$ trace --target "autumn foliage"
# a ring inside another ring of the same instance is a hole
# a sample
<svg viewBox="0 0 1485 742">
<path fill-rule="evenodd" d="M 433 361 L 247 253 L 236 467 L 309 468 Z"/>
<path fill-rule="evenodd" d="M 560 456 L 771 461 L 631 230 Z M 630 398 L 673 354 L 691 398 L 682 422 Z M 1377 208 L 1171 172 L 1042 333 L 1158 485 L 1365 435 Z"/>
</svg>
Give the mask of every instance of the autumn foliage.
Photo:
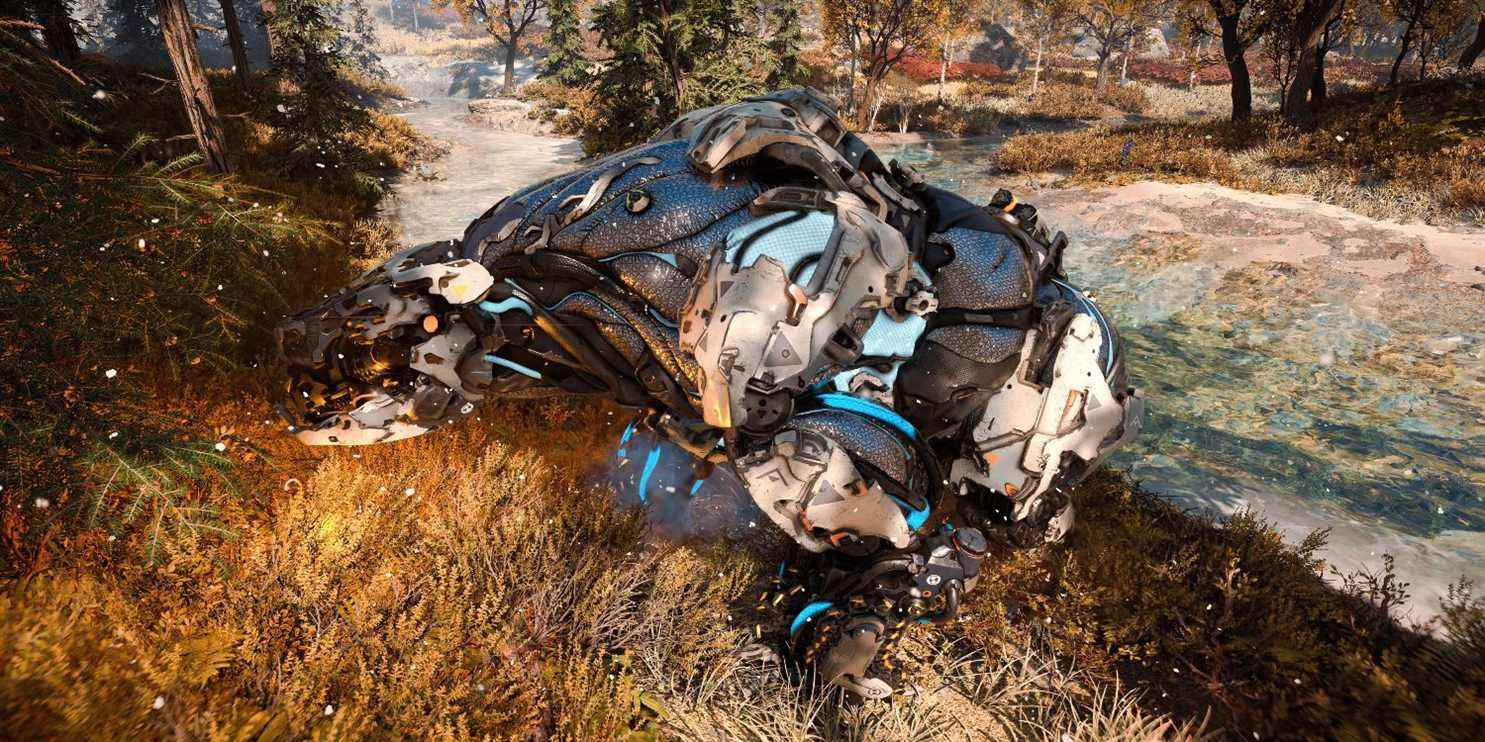
<svg viewBox="0 0 1485 742">
<path fill-rule="evenodd" d="M 964 62 L 950 62 L 945 69 L 945 79 L 956 81 L 976 80 L 981 81 L 991 81 L 1003 77 L 1004 71 L 999 67 L 990 63 Z M 940 64 L 939 60 L 917 54 L 908 54 L 898 63 L 898 70 L 916 82 L 921 83 L 938 82 L 940 73 Z"/>
</svg>

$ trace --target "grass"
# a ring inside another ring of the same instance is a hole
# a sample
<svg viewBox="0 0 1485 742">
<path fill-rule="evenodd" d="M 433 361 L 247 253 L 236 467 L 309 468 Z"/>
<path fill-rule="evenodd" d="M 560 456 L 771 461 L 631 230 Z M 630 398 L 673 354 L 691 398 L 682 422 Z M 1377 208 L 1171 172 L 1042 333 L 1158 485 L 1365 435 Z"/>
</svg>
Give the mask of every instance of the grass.
<svg viewBox="0 0 1485 742">
<path fill-rule="evenodd" d="M 663 539 L 590 477 L 625 421 L 608 409 L 562 401 L 498 406 L 464 426 L 384 447 L 310 451 L 285 437 L 257 395 L 216 391 L 192 396 L 197 427 L 237 426 L 228 452 L 234 486 L 211 476 L 192 481 L 192 497 L 216 506 L 223 530 L 82 529 L 68 534 L 69 545 L 7 584 L 0 601 L 0 624 L 26 628 L 0 638 L 0 730 L 70 736 L 98 727 L 141 735 L 236 736 L 277 729 L 307 735 L 617 738 L 637 733 L 694 739 L 899 739 L 970 733 L 1017 739 L 1183 739 L 1224 731 L 1326 735 L 1344 733 L 1361 703 L 1381 710 L 1364 722 L 1389 733 L 1422 728 L 1444 737 L 1483 718 L 1477 702 L 1480 624 L 1463 609 L 1453 614 L 1477 644 L 1452 646 L 1394 626 L 1359 587 L 1351 594 L 1326 587 L 1306 551 L 1287 548 L 1270 528 L 1248 517 L 1222 527 L 1184 515 L 1115 474 L 1101 474 L 1077 493 L 1085 526 L 1070 548 L 1001 556 L 957 625 L 912 632 L 894 652 L 907 695 L 886 704 L 853 704 L 745 651 L 759 625 L 766 641 L 778 638 L 788 617 L 755 612 L 753 601 L 777 555 L 774 541 L 675 542 Z"/>
<path fill-rule="evenodd" d="M 306 449 L 287 437 L 268 407 L 277 375 L 265 365 L 264 331 L 281 310 L 316 296 L 386 249 L 387 228 L 366 222 L 365 200 L 316 180 L 278 183 L 271 191 L 251 167 L 230 180 L 201 173 L 156 142 L 119 156 L 159 112 L 96 108 L 89 93 L 31 71 L 89 125 L 56 133 L 55 106 L 26 107 L 22 95 L 0 95 L 6 120 L 27 122 L 5 145 L 0 270 L 4 272 L 0 423 L 6 458 L 0 500 L 0 737 L 399 737 L 616 739 L 1163 739 L 1231 735 L 1464 737 L 1485 720 L 1485 608 L 1461 590 L 1440 622 L 1451 642 L 1399 627 L 1386 613 L 1401 588 L 1382 574 L 1327 587 L 1313 554 L 1320 537 L 1292 549 L 1266 524 L 1244 515 L 1222 525 L 1180 512 L 1115 472 L 1101 472 L 1076 492 L 1082 527 L 1067 547 L 998 555 L 957 624 L 913 630 L 891 654 L 902 695 L 887 703 L 853 703 L 749 647 L 779 641 L 789 618 L 754 606 L 779 552 L 777 539 L 668 540 L 598 481 L 626 416 L 610 407 L 572 400 L 493 405 L 466 424 L 407 441 L 364 449 Z M 245 118 L 235 137 L 262 126 Z"/>
<path fill-rule="evenodd" d="M 217 437 L 192 428 L 170 403 L 191 388 L 237 382 L 268 357 L 269 327 L 283 314 L 351 275 L 350 256 L 380 251 L 380 233 L 361 222 L 375 206 L 380 189 L 361 187 L 369 176 L 338 160 L 312 177 L 285 177 L 281 138 L 267 122 L 271 83 L 259 77 L 246 85 L 218 74 L 211 79 L 238 172 L 226 177 L 205 172 L 181 131 L 188 129 L 178 106 L 145 104 L 171 93 L 150 75 L 90 57 L 71 70 L 53 64 L 8 26 L 0 27 L 0 115 L 9 123 L 0 138 L 0 315 L 0 437 L 0 498 L 25 507 L 7 510 L 5 574 L 16 574 L 53 547 L 63 515 L 70 524 L 168 527 L 213 528 L 215 506 L 191 495 L 185 481 L 199 478 Z M 422 140 L 400 120 L 372 112 L 368 129 L 357 130 L 347 149 L 360 162 L 403 166 L 419 155 Z"/>
<path fill-rule="evenodd" d="M 469 59 L 488 60 L 503 59 L 503 52 L 487 31 L 460 23 L 452 23 L 432 31 L 414 32 L 383 23 L 377 25 L 376 44 L 379 54 L 425 56 L 437 64 Z"/>
<path fill-rule="evenodd" d="M 1433 80 L 1380 92 L 1350 92 L 1332 97 L 1317 120 L 1301 126 L 1286 123 L 1273 112 L 1257 114 L 1251 122 L 1238 124 L 1219 119 L 1190 122 L 1169 121 L 1055 133 L 1028 134 L 1010 139 L 994 158 L 994 166 L 1004 173 L 1056 172 L 1071 175 L 1077 183 L 1117 183 L 1146 178 L 1181 181 L 1209 181 L 1244 190 L 1302 193 L 1380 218 L 1481 223 L 1485 210 L 1485 126 L 1479 112 L 1485 109 L 1485 88 L 1470 80 Z"/>
</svg>

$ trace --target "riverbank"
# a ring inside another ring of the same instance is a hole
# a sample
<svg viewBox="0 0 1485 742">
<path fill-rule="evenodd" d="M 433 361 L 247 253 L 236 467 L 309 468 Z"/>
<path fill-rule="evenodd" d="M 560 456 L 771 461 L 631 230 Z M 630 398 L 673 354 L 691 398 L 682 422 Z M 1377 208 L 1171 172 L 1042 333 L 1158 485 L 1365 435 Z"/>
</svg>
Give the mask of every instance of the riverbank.
<svg viewBox="0 0 1485 742">
<path fill-rule="evenodd" d="M 1485 106 L 1485 87 L 1478 79 L 1462 78 L 1410 83 L 1388 91 L 1362 90 L 1332 96 L 1316 120 L 1303 126 L 1290 125 L 1275 114 L 1257 114 L 1252 122 L 1235 123 L 1219 118 L 1110 125 L 1065 132 L 1028 135 L 1012 139 L 990 161 L 998 173 L 1028 175 L 1051 172 L 1069 176 L 1073 185 L 1098 185 L 1152 179 L 1191 182 L 1210 181 L 1238 189 L 1271 193 L 1299 193 L 1383 220 L 1485 225 L 1485 142 L 1474 120 Z"/>
<path fill-rule="evenodd" d="M 1212 185 L 1142 181 L 1128 185 L 1031 191 L 1025 196 L 1080 249 L 1101 250 L 1110 262 L 1140 278 L 1093 287 L 1143 351 L 1160 356 L 1135 360 L 1135 377 L 1154 389 L 1155 438 L 1119 462 L 1157 491 L 1226 517 L 1247 508 L 1265 514 L 1292 544 L 1323 528 L 1329 532 L 1328 547 L 1319 553 L 1340 575 L 1379 568 L 1386 554 L 1412 589 L 1397 614 L 1421 621 L 1434 616 L 1451 585 L 1465 578 L 1485 585 L 1485 513 L 1477 494 L 1485 491 L 1485 336 L 1484 229 L 1389 223 L 1300 196 L 1259 194 Z M 1190 473 L 1205 467 L 1220 488 L 1199 487 Z M 1212 400 L 1214 382 L 1229 390 Z M 1177 336 L 1185 347 L 1179 350 L 1167 346 Z M 1340 436 L 1335 426 L 1358 426 Z"/>
</svg>

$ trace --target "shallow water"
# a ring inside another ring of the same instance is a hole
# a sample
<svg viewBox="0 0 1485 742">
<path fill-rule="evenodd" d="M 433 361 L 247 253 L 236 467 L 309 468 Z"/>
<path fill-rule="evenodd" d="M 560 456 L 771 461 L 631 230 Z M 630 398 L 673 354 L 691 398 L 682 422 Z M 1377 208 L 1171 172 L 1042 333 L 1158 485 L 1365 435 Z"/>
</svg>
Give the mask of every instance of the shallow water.
<svg viewBox="0 0 1485 742">
<path fill-rule="evenodd" d="M 1062 191 L 1029 197 L 1074 240 L 1066 261 L 1072 279 L 1090 289 L 1119 325 L 1128 346 L 1132 379 L 1150 398 L 1146 431 L 1112 462 L 1183 506 L 1222 514 L 1257 507 L 1296 542 L 1316 527 L 1332 529 L 1325 558 L 1340 570 L 1379 569 L 1383 552 L 1396 556 L 1399 575 L 1413 583 L 1411 610 L 1420 619 L 1433 613 L 1447 585 L 1465 575 L 1485 583 L 1485 403 L 1485 310 L 1473 311 L 1468 293 L 1431 294 L 1424 277 L 1372 279 L 1326 262 L 1310 234 L 1325 226 L 1291 214 L 1227 203 L 1175 214 L 1084 213 L 1080 192 Z M 448 85 L 453 76 L 467 83 L 468 69 L 435 68 L 406 57 L 389 61 L 396 77 L 430 105 L 404 113 L 420 130 L 450 145 L 450 154 L 427 168 L 427 177 L 404 177 L 390 206 L 409 242 L 457 237 L 470 220 L 519 187 L 571 166 L 581 153 L 574 142 L 494 131 L 465 121 L 467 101 Z M 997 187 L 983 164 L 994 143 L 966 141 L 878 148 L 884 157 L 913 163 L 930 181 L 983 203 Z M 1221 239 L 1184 243 L 1179 235 L 1147 227 L 1176 217 L 1196 225 L 1216 210 L 1227 220 L 1208 232 L 1235 235 L 1230 258 Z M 1381 239 L 1346 227 L 1360 259 L 1407 261 L 1403 248 L 1368 253 Z M 1283 263 L 1285 252 L 1309 249 L 1314 261 Z"/>
<path fill-rule="evenodd" d="M 1127 344 L 1132 381 L 1150 397 L 1143 434 L 1111 462 L 1185 507 L 1227 514 L 1244 507 L 1260 509 L 1296 541 L 1315 528 L 1331 528 L 1330 547 L 1322 555 L 1339 570 L 1379 569 L 1383 552 L 1395 555 L 1399 574 L 1412 583 L 1414 616 L 1431 615 L 1449 583 L 1463 576 L 1485 580 L 1485 321 L 1485 293 L 1442 280 L 1448 270 L 1402 235 L 1364 223 L 1320 216 L 1310 204 L 1267 198 L 1255 205 L 1240 197 L 1215 199 L 1197 209 L 1086 208 L 1078 191 L 1021 196 L 1042 206 L 1043 215 L 1072 238 L 1065 265 L 1073 280 L 1089 288 L 1114 318 Z M 993 143 L 950 142 L 888 147 L 881 154 L 914 164 L 929 181 L 984 202 L 998 187 L 985 164 Z M 1172 218 L 1202 235 L 1192 239 L 1172 230 Z M 1374 271 L 1389 258 L 1398 265 Z"/>
<path fill-rule="evenodd" d="M 466 121 L 471 91 L 480 88 L 479 80 L 499 75 L 489 64 L 461 63 L 434 65 L 415 57 L 388 57 L 384 61 L 396 81 L 427 104 L 400 114 L 426 135 L 449 147 L 448 154 L 420 168 L 417 173 L 402 176 L 395 186 L 395 196 L 382 207 L 400 224 L 404 241 L 414 243 L 460 237 L 470 222 L 503 197 L 520 188 L 566 169 L 583 154 L 575 141 L 498 131 Z M 530 74 L 524 62 L 517 72 L 522 79 Z"/>
</svg>

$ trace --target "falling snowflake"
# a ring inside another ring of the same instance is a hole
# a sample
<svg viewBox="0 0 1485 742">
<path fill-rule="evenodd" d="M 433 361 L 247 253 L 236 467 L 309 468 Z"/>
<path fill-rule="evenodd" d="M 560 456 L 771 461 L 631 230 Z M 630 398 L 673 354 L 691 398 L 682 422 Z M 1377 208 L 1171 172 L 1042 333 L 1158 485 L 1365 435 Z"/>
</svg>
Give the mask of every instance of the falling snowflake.
<svg viewBox="0 0 1485 742">
<path fill-rule="evenodd" d="M 162 709 L 165 703 L 165 700 L 163 696 L 156 696 L 152 705 L 155 710 Z"/>
<path fill-rule="evenodd" d="M 106 370 L 104 374 L 106 378 L 111 379 L 115 378 L 118 373 L 116 369 L 111 368 Z"/>
</svg>

